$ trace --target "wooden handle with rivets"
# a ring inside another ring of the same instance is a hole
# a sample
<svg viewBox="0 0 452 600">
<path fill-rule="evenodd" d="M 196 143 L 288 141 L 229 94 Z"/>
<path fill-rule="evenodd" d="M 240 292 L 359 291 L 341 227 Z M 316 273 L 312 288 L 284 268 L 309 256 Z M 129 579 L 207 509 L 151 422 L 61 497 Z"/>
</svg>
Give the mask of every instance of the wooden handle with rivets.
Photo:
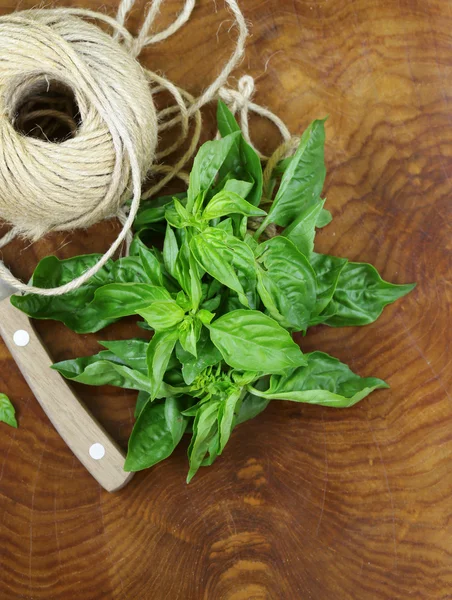
<svg viewBox="0 0 452 600">
<path fill-rule="evenodd" d="M 131 479 L 132 475 L 123 470 L 125 458 L 124 453 L 92 416 L 80 400 L 76 397 L 71 389 L 58 372 L 50 368 L 52 361 L 32 326 L 27 316 L 11 305 L 9 297 L 0 303 L 0 333 L 28 384 L 53 425 L 69 447 L 86 468 L 102 487 L 111 492 L 120 489 Z"/>
</svg>

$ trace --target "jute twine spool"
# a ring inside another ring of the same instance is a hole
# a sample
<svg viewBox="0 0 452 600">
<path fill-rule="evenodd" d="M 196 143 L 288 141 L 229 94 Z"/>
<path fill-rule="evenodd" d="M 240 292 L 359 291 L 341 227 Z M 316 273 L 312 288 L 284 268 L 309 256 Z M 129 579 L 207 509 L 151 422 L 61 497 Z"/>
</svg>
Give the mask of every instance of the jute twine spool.
<svg viewBox="0 0 452 600">
<path fill-rule="evenodd" d="M 84 9 L 43 9 L 18 12 L 0 18 L 0 217 L 13 227 L 0 241 L 0 248 L 19 235 L 36 240 L 49 232 L 89 226 L 105 218 L 118 217 L 123 225 L 122 231 L 97 265 L 73 281 L 57 288 L 45 289 L 21 283 L 0 260 L 0 277 L 18 290 L 46 295 L 59 295 L 78 288 L 100 269 L 128 237 L 141 198 L 149 198 L 175 176 L 188 179 L 182 170 L 196 150 L 201 130 L 200 108 L 215 97 L 221 96 L 241 118 L 242 129 L 249 143 L 248 114 L 250 110 L 272 120 L 279 129 L 285 141 L 268 163 L 272 165 L 294 147 L 293 139 L 282 121 L 271 112 L 251 101 L 255 83 L 250 76 L 241 77 L 237 91 L 224 87 L 226 80 L 243 55 L 247 29 L 244 19 L 235 0 L 225 0 L 235 18 L 239 32 L 234 52 L 214 82 L 196 99 L 163 77 L 142 68 L 135 58 L 144 46 L 166 39 L 187 21 L 196 1 L 186 0 L 182 12 L 164 32 L 150 33 L 162 0 L 153 1 L 136 38 L 123 25 L 135 0 L 122 0 L 116 19 Z M 156 153 L 158 133 L 176 125 L 180 127 L 180 135 L 170 148 Z M 153 95 L 163 90 L 169 91 L 174 97 L 175 105 L 156 114 Z M 190 134 L 192 139 L 188 149 L 174 164 L 161 164 L 162 160 L 180 147 Z M 148 190 L 142 191 L 142 181 L 152 168 L 152 173 L 164 176 Z M 97 19 L 110 26 L 111 35 L 85 19 Z M 194 119 L 194 130 L 189 133 L 190 119 Z M 126 200 L 132 200 L 125 211 L 123 205 Z"/>
</svg>

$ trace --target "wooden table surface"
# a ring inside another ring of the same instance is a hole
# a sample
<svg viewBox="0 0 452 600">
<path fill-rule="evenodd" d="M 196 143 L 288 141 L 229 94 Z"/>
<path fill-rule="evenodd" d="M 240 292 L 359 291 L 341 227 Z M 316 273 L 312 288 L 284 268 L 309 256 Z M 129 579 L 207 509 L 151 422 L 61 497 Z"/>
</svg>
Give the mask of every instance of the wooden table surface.
<svg viewBox="0 0 452 600">
<path fill-rule="evenodd" d="M 48 421 L 0 341 L 0 390 L 8 393 L 18 410 L 19 430 L 0 424 L 0 600 L 341 600 L 452 599 L 452 398 L 451 337 L 452 95 L 452 10 L 447 0 L 242 0 L 241 5 L 253 28 L 245 59 L 236 74 L 251 73 L 256 79 L 256 99 L 283 117 L 297 134 L 313 119 L 327 114 L 327 204 L 335 221 L 317 235 L 317 250 L 375 264 L 385 279 L 400 283 L 416 281 L 419 285 L 408 297 L 387 308 L 378 323 L 362 328 L 314 328 L 302 342 L 303 350 L 320 349 L 340 358 L 359 374 L 379 376 L 390 383 L 392 389 L 379 391 L 353 408 L 344 411 L 275 401 L 261 416 L 235 430 L 225 454 L 210 469 L 203 469 L 188 487 L 184 482 L 187 466 L 184 443 L 169 460 L 137 476 L 118 494 L 105 493 L 78 463 Z M 152 69 L 159 69 L 193 93 L 200 93 L 232 51 L 231 17 L 220 2 L 201 1 L 188 24 L 170 40 L 145 51 L 141 59 Z M 84 232 L 53 236 L 31 247 L 19 242 L 4 250 L 5 261 L 22 277 L 28 277 L 39 258 L 56 251 L 61 257 L 105 249 L 117 230 L 110 222 Z M 79 386 L 75 389 L 124 448 L 133 422 L 134 394 L 116 389 Z M 96 352 L 96 339 L 130 334 L 132 325 L 116 326 L 97 336 L 76 336 L 57 323 L 43 322 L 37 326 L 56 360 Z M 257 122 L 253 125 L 255 140 L 268 152 L 278 143 L 274 130 Z M 160 23 L 164 24 L 181 6 L 180 1 L 165 1 Z M 79 3 L 113 13 L 116 0 Z M 205 111 L 205 139 L 213 135 L 213 108 Z M 132 26 L 137 24 L 144 8 L 141 3 L 133 13 Z M 2 13 L 15 9 L 15 2 L 1 0 Z M 22 8 L 36 4 L 32 0 L 20 3 Z"/>
</svg>

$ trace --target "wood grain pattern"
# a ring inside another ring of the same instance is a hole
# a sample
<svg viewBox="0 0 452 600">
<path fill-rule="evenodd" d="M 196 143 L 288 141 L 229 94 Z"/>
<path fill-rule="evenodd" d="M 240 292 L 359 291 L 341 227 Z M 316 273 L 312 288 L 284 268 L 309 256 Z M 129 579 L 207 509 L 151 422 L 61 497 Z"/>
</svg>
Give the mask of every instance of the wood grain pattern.
<svg viewBox="0 0 452 600">
<path fill-rule="evenodd" d="M 386 310 L 378 322 L 365 328 L 331 329 L 318 327 L 300 341 L 305 351 L 317 348 L 338 357 L 363 376 L 374 375 L 389 381 L 392 389 L 379 391 L 353 408 L 344 411 L 274 401 L 260 417 L 235 431 L 224 455 L 210 468 L 202 471 L 187 488 L 184 482 L 187 465 L 184 445 L 169 460 L 138 476 L 116 496 L 103 492 L 81 466 L 52 427 L 20 375 L 5 347 L 0 344 L 0 386 L 18 406 L 19 430 L 0 426 L 0 600 L 95 600 L 444 600 L 452 598 L 452 475 L 451 260 L 452 134 L 450 104 L 452 96 L 452 10 L 445 0 L 317 0 L 242 0 L 241 4 L 254 29 L 239 73 L 250 72 L 257 80 L 256 100 L 271 107 L 299 133 L 311 119 L 327 115 L 327 205 L 336 219 L 317 235 L 317 250 L 375 263 L 385 279 L 401 283 L 418 281 L 416 291 Z M 231 50 L 230 14 L 206 0 L 200 1 L 189 25 L 168 41 L 145 51 L 141 58 L 149 67 L 163 71 L 196 94 L 210 81 Z M 5 260 L 23 277 L 29 276 L 39 257 L 55 251 L 61 257 L 104 249 L 116 230 L 114 224 L 106 223 L 72 236 L 55 235 L 29 248 L 17 243 L 4 252 Z M 134 395 L 111 388 L 74 387 L 113 437 L 124 446 L 131 428 Z M 56 361 L 96 351 L 96 336 L 78 336 L 49 321 L 36 325 Z M 253 125 L 256 139 L 267 152 L 277 144 L 274 130 L 258 120 Z M 130 322 L 109 328 L 101 337 L 115 338 L 136 331 Z M 160 22 L 167 22 L 181 2 L 165 1 Z M 205 138 L 213 135 L 213 109 L 205 110 Z M 90 1 L 89 6 L 113 11 L 116 1 Z M 14 2 L 1 1 L 4 13 L 16 8 Z M 139 20 L 144 2 L 133 11 L 134 23 Z"/>
</svg>

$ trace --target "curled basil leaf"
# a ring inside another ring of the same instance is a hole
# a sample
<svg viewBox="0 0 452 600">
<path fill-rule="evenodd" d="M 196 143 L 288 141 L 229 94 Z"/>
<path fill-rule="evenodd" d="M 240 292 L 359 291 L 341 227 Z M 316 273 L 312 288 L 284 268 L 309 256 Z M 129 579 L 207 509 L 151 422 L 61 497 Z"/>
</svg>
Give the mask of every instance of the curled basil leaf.
<svg viewBox="0 0 452 600">
<path fill-rule="evenodd" d="M 305 355 L 307 365 L 293 369 L 284 374 L 271 376 L 269 388 L 265 392 L 249 386 L 249 391 L 257 396 L 270 399 L 290 400 L 292 401 L 340 408 L 352 406 L 376 389 L 389 387 L 383 380 L 372 377 L 362 378 L 352 372 L 345 364 L 323 352 L 313 352 Z"/>
<path fill-rule="evenodd" d="M 12 427 L 17 428 L 17 421 L 15 415 L 15 409 L 7 395 L 3 393 L 0 393 L 0 422 L 4 422 Z"/>
</svg>

